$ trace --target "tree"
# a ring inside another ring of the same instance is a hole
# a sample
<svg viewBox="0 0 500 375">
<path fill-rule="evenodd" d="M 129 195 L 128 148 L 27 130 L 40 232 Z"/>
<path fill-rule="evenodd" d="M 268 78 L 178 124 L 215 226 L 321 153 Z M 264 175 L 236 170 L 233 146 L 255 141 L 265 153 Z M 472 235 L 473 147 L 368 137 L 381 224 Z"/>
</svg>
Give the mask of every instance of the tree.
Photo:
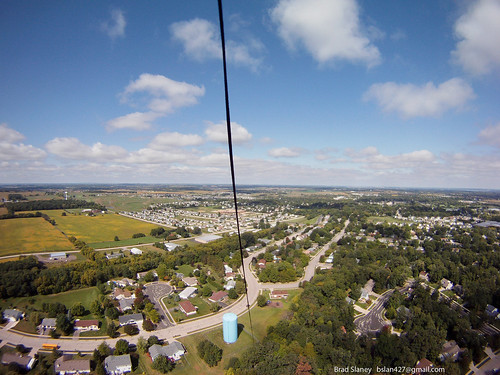
<svg viewBox="0 0 500 375">
<path fill-rule="evenodd" d="M 175 365 L 175 363 L 166 357 L 164 356 L 159 356 L 153 361 L 152 368 L 163 373 L 167 373 L 174 369 Z"/>
<path fill-rule="evenodd" d="M 143 354 L 147 352 L 149 347 L 147 340 L 143 337 L 141 335 L 138 339 L 137 344 L 137 348 L 141 354 L 142 352 Z"/>
<path fill-rule="evenodd" d="M 114 237 L 114 241 L 120 241 L 119 237 L 117 235 Z"/>
<path fill-rule="evenodd" d="M 73 324 L 71 322 L 68 318 L 66 314 L 61 314 L 57 316 L 56 321 L 56 327 L 66 335 L 68 335 L 72 332 L 73 328 Z"/>
<path fill-rule="evenodd" d="M 236 299 L 238 298 L 238 294 L 234 288 L 233 288 L 228 291 L 228 297 L 232 299 Z"/>
<path fill-rule="evenodd" d="M 223 350 L 209 340 L 202 340 L 197 346 L 198 351 L 198 355 L 211 367 L 216 366 L 222 357 Z"/>
<path fill-rule="evenodd" d="M 144 277 L 144 281 L 147 282 L 153 282 L 155 280 L 155 276 L 153 271 L 149 270 L 151 271 L 148 271 Z"/>
<path fill-rule="evenodd" d="M 147 331 L 153 331 L 155 327 L 154 323 L 150 320 L 146 319 L 143 322 L 143 329 Z"/>
<path fill-rule="evenodd" d="M 119 316 L 119 312 L 117 308 L 113 306 L 109 306 L 111 307 L 106 308 L 105 312 L 105 316 L 109 318 L 114 320 L 118 319 Z"/>
<path fill-rule="evenodd" d="M 91 303 L 90 307 L 90 311 L 93 315 L 98 316 L 102 316 L 104 313 L 104 309 L 101 302 L 99 300 L 95 300 Z"/>
<path fill-rule="evenodd" d="M 97 348 L 97 350 L 102 359 L 110 355 L 111 353 L 111 349 L 109 345 L 105 342 L 103 341 Z"/>
<path fill-rule="evenodd" d="M 124 332 L 130 336 L 135 335 L 139 333 L 139 330 L 137 326 L 132 324 L 129 324 L 124 327 Z"/>
<path fill-rule="evenodd" d="M 129 344 L 127 340 L 123 339 L 119 339 L 116 343 L 115 348 L 115 355 L 120 355 L 129 353 Z"/>
<path fill-rule="evenodd" d="M 266 306 L 267 302 L 267 298 L 263 295 L 262 294 L 258 296 L 257 300 L 257 304 L 259 307 L 263 307 Z"/>
<path fill-rule="evenodd" d="M 107 331 L 106 331 L 108 335 L 109 336 L 113 338 L 116 335 L 117 329 L 116 325 L 112 321 L 108 323 Z"/>
<path fill-rule="evenodd" d="M 153 335 L 152 335 L 148 338 L 147 343 L 149 348 L 150 347 L 156 344 L 159 345 L 161 345 L 161 342 L 157 336 Z"/>
<path fill-rule="evenodd" d="M 81 316 L 85 315 L 86 310 L 82 303 L 78 302 L 72 306 L 70 310 L 72 315 L 75 316 Z"/>
</svg>

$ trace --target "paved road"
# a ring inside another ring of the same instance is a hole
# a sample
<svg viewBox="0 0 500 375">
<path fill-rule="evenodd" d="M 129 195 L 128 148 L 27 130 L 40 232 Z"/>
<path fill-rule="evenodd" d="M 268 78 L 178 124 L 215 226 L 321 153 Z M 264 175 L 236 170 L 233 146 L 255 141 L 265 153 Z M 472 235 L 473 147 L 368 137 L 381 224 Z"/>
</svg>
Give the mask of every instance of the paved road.
<svg viewBox="0 0 500 375">
<path fill-rule="evenodd" d="M 157 326 L 160 329 L 170 327 L 176 324 L 170 320 L 170 316 L 168 312 L 161 303 L 162 298 L 168 295 L 172 292 L 172 287 L 168 283 L 164 282 L 160 282 L 159 281 L 146 284 L 145 287 L 144 295 L 148 297 L 155 307 L 156 310 L 160 313 L 161 319 Z"/>
<path fill-rule="evenodd" d="M 357 331 L 362 334 L 374 334 L 388 324 L 391 324 L 384 318 L 384 306 L 387 301 L 393 293 L 395 289 L 391 289 L 383 293 L 366 315 L 360 316 L 355 318 L 354 322 L 357 328 Z"/>
<path fill-rule="evenodd" d="M 230 312 L 239 315 L 243 314 L 247 312 L 248 304 L 251 306 L 256 302 L 261 290 L 271 287 L 275 289 L 281 289 L 294 288 L 298 287 L 299 282 L 283 284 L 260 284 L 250 269 L 251 258 L 266 250 L 262 249 L 243 260 L 247 282 L 248 300 L 245 295 L 235 303 L 215 314 L 192 320 L 154 331 L 154 334 L 161 339 L 171 341 L 179 337 L 186 336 L 195 332 L 209 329 L 222 323 L 222 314 Z M 55 343 L 59 345 L 59 349 L 63 351 L 71 351 L 92 352 L 102 341 L 106 341 L 110 346 L 114 347 L 118 338 L 112 339 L 108 337 L 92 338 L 80 338 L 77 341 L 72 338 L 64 338 L 54 339 L 32 335 L 26 335 L 7 330 L 0 330 L 0 340 L 15 344 L 22 344 L 26 347 L 35 349 L 41 348 L 43 343 Z M 325 245 L 311 261 L 305 270 L 304 276 L 301 280 L 310 280 L 319 262 L 319 257 L 328 249 Z M 347 219 L 343 230 L 334 237 L 330 243 L 339 240 L 344 234 L 345 226 L 346 228 L 349 222 Z M 135 336 L 127 336 L 126 339 L 131 343 L 137 343 L 139 335 Z"/>
</svg>

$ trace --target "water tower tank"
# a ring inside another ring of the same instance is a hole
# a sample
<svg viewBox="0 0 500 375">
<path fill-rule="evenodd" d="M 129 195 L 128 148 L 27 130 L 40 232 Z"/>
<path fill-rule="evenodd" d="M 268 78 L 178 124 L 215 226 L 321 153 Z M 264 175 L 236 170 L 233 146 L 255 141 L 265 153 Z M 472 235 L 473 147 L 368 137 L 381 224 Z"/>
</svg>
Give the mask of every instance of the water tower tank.
<svg viewBox="0 0 500 375">
<path fill-rule="evenodd" d="M 225 342 L 230 344 L 236 342 L 238 336 L 238 332 L 237 315 L 233 313 L 227 313 L 223 315 L 223 337 Z"/>
</svg>

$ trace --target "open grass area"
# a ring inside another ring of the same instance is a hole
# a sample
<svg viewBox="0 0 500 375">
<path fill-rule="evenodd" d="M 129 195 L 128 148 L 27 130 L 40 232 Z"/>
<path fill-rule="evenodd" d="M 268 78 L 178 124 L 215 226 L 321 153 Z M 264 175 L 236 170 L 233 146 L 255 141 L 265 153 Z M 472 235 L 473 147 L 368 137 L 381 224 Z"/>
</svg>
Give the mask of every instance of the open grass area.
<svg viewBox="0 0 500 375">
<path fill-rule="evenodd" d="M 25 253 L 42 252 L 49 252 L 69 250 L 73 250 L 74 248 L 70 241 L 56 228 L 41 217 L 36 218 L 18 218 L 14 219 L 0 220 L 0 256 Z"/>
<path fill-rule="evenodd" d="M 12 298 L 5 300 L 0 300 L 0 307 L 3 309 L 11 306 L 23 310 L 28 306 L 32 306 L 41 311 L 42 303 L 46 302 L 51 303 L 58 302 L 64 304 L 67 308 L 71 308 L 75 303 L 80 302 L 84 305 L 86 309 L 90 309 L 90 305 L 99 295 L 99 291 L 96 286 L 95 287 L 87 288 L 74 290 L 57 294 L 47 295 L 39 295 L 27 297 Z"/>
<path fill-rule="evenodd" d="M 238 316 L 238 325 L 239 335 L 237 341 L 232 344 L 226 344 L 223 340 L 222 326 L 213 329 L 188 336 L 180 339 L 186 348 L 188 352 L 184 359 L 176 367 L 172 374 L 177 375 L 202 374 L 224 374 L 224 370 L 231 357 L 240 357 L 242 353 L 253 345 L 248 313 Z M 283 304 L 283 308 L 268 307 L 254 307 L 251 311 L 251 317 L 255 342 L 261 341 L 266 335 L 268 326 L 277 324 L 288 312 L 289 306 L 294 299 L 300 292 L 300 290 L 291 291 L 288 300 L 282 300 Z M 210 368 L 198 355 L 196 345 L 204 339 L 208 339 L 218 346 L 223 349 L 223 357 L 218 366 Z"/>
<path fill-rule="evenodd" d="M 171 201 L 174 199 L 168 198 L 151 197 L 123 194 L 114 194 L 110 193 L 108 194 L 84 194 L 77 196 L 77 198 L 98 203 L 105 206 L 110 210 L 115 211 L 141 211 L 147 208 L 152 204 L 159 203 L 166 203 Z"/>
<path fill-rule="evenodd" d="M 155 237 L 149 236 L 145 236 L 147 237 L 133 238 L 117 241 L 109 241 L 92 243 L 88 243 L 88 245 L 94 248 L 99 249 L 111 248 L 123 246 L 139 245 L 149 243 L 153 243 L 159 241 L 159 239 Z"/>
<path fill-rule="evenodd" d="M 399 219 L 397 219 L 392 217 L 382 216 L 384 217 L 376 216 L 372 216 L 367 218 L 367 221 L 373 223 L 378 223 L 378 222 L 390 224 L 393 223 L 403 223 L 406 221 Z"/>
<path fill-rule="evenodd" d="M 62 216 L 63 210 L 43 211 L 56 221 L 57 227 L 68 236 L 73 236 L 89 244 L 94 244 L 104 242 L 113 242 L 116 235 L 121 241 L 131 239 L 133 234 L 138 233 L 143 233 L 149 236 L 150 230 L 159 226 L 152 224 L 110 213 L 94 216 L 88 216 L 81 214 L 66 213 L 66 216 Z"/>
</svg>

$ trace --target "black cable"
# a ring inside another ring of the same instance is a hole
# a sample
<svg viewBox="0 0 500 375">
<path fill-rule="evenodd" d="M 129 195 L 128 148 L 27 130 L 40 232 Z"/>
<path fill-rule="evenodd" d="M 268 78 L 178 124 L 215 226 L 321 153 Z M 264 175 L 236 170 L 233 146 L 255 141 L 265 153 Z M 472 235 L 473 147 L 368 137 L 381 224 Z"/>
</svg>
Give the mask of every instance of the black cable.
<svg viewBox="0 0 500 375">
<path fill-rule="evenodd" d="M 232 186 L 238 237 L 241 260 L 247 305 L 250 327 L 252 334 L 252 340 L 254 341 L 253 327 L 251 317 L 247 283 L 245 272 L 243 250 L 240 230 L 236 190 L 234 166 L 231 129 L 228 83 L 227 75 L 226 52 L 224 30 L 222 4 L 222 0 L 218 0 L 219 20 L 222 49 L 223 65 L 224 83 L 225 97 L 226 119 L 230 165 Z"/>
</svg>

